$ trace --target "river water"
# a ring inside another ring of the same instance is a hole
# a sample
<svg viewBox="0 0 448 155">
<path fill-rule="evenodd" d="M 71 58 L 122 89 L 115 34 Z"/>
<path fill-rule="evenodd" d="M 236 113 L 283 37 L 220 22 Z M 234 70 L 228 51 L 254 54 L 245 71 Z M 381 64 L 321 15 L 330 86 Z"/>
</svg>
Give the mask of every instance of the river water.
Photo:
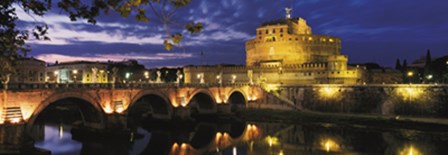
<svg viewBox="0 0 448 155">
<path fill-rule="evenodd" d="M 218 155 L 222 154 L 229 155 L 269 155 L 310 154 L 372 154 L 417 155 L 423 154 L 430 155 L 440 154 L 444 155 L 448 154 L 448 132 L 428 132 L 404 129 L 391 129 L 371 128 L 363 126 L 343 126 L 335 124 L 308 123 L 304 124 L 291 124 L 256 122 L 214 123 L 203 122 L 183 127 L 167 128 L 147 127 L 139 127 L 135 129 L 136 135 L 127 141 L 107 141 L 85 140 L 72 137 L 70 125 L 56 124 L 41 124 L 40 138 L 36 141 L 35 146 L 49 150 L 55 155 L 104 154 L 112 155 L 127 154 L 131 155 L 148 154 L 160 155 L 165 154 L 177 154 L 190 155 L 197 154 Z"/>
</svg>

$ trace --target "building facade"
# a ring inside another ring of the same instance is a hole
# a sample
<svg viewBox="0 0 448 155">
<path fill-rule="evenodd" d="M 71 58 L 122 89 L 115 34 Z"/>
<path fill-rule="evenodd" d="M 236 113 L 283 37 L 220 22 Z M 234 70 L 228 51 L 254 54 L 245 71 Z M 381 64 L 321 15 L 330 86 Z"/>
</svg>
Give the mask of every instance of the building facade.
<svg viewBox="0 0 448 155">
<path fill-rule="evenodd" d="M 16 61 L 14 66 L 15 68 L 15 74 L 12 75 L 10 83 L 44 83 L 46 80 L 45 72 L 46 68 L 46 64 L 44 61 L 33 58 L 21 58 Z"/>
<path fill-rule="evenodd" d="M 347 66 L 348 56 L 341 54 L 341 40 L 337 37 L 325 35 L 313 34 L 311 28 L 303 18 L 291 18 L 288 14 L 285 19 L 264 23 L 256 29 L 256 37 L 246 42 L 246 66 L 199 66 L 201 67 L 190 66 L 184 68 L 185 78 L 185 83 L 200 83 L 206 81 L 215 81 L 221 77 L 223 82 L 231 81 L 236 82 L 262 83 L 291 85 L 298 84 L 353 84 L 360 83 L 362 74 L 358 68 Z"/>
<path fill-rule="evenodd" d="M 75 62 L 58 63 L 48 66 L 46 74 L 48 78 L 47 82 L 52 83 L 108 83 L 108 79 L 111 73 L 107 71 L 108 65 L 107 63 L 94 62 L 82 61 L 73 61 Z"/>
</svg>

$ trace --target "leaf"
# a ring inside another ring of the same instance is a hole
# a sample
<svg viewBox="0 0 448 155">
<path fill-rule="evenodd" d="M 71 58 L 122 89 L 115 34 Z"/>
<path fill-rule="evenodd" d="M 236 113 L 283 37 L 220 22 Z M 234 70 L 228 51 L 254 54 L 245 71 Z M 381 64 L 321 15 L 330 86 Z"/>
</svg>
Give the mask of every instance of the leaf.
<svg viewBox="0 0 448 155">
<path fill-rule="evenodd" d="M 124 3 L 124 4 L 120 6 L 117 10 L 120 14 L 121 16 L 128 17 L 131 11 L 131 7 L 130 3 Z"/>
<path fill-rule="evenodd" d="M 177 33 L 173 35 L 172 34 L 171 38 L 173 42 L 173 43 L 178 44 L 179 44 L 179 43 L 182 39 L 182 35 L 179 33 Z"/>
<path fill-rule="evenodd" d="M 141 0 L 130 0 L 130 2 L 132 5 L 137 7 L 138 6 L 141 4 Z"/>
<path fill-rule="evenodd" d="M 175 0 L 170 2 L 176 7 L 181 7 L 186 5 L 190 3 L 192 1 L 190 0 Z"/>
<path fill-rule="evenodd" d="M 197 23 L 191 22 L 189 24 L 188 22 L 185 26 L 185 30 L 186 28 L 191 34 L 195 33 L 199 33 L 203 28 L 202 23 L 198 22 Z"/>
<path fill-rule="evenodd" d="M 164 46 L 166 50 L 170 51 L 170 50 L 175 46 L 167 40 L 164 40 Z"/>
<path fill-rule="evenodd" d="M 145 10 L 143 9 L 139 9 L 137 14 L 136 17 L 137 22 L 138 21 L 145 22 L 149 22 L 149 20 L 145 14 Z"/>
</svg>

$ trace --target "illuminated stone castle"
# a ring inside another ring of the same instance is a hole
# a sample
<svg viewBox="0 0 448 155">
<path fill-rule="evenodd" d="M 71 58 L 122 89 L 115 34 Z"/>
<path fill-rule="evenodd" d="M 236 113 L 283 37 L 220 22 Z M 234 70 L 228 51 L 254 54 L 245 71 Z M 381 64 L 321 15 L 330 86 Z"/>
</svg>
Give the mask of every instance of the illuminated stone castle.
<svg viewBox="0 0 448 155">
<path fill-rule="evenodd" d="M 256 29 L 256 37 L 246 42 L 246 67 L 203 66 L 199 67 L 185 67 L 186 83 L 209 82 L 214 82 L 217 80 L 224 82 L 240 82 L 282 84 L 286 84 L 290 85 L 297 84 L 352 84 L 359 83 L 361 77 L 359 71 L 356 67 L 351 67 L 347 66 L 348 57 L 341 54 L 341 40 L 337 37 L 325 35 L 313 34 L 311 28 L 303 18 L 291 18 L 290 13 L 291 9 L 286 9 L 287 14 L 285 19 L 264 23 Z M 219 79 L 219 78 L 229 77 L 231 79 Z"/>
</svg>

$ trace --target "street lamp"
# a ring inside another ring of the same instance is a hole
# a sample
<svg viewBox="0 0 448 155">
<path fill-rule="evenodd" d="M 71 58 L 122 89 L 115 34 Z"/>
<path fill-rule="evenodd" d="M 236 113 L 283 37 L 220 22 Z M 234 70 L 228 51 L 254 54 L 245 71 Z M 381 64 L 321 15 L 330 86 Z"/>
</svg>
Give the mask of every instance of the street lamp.
<svg viewBox="0 0 448 155">
<path fill-rule="evenodd" d="M 74 75 L 74 83 L 76 83 L 77 76 L 76 76 L 78 72 L 78 70 L 73 70 L 72 72 Z"/>
</svg>

